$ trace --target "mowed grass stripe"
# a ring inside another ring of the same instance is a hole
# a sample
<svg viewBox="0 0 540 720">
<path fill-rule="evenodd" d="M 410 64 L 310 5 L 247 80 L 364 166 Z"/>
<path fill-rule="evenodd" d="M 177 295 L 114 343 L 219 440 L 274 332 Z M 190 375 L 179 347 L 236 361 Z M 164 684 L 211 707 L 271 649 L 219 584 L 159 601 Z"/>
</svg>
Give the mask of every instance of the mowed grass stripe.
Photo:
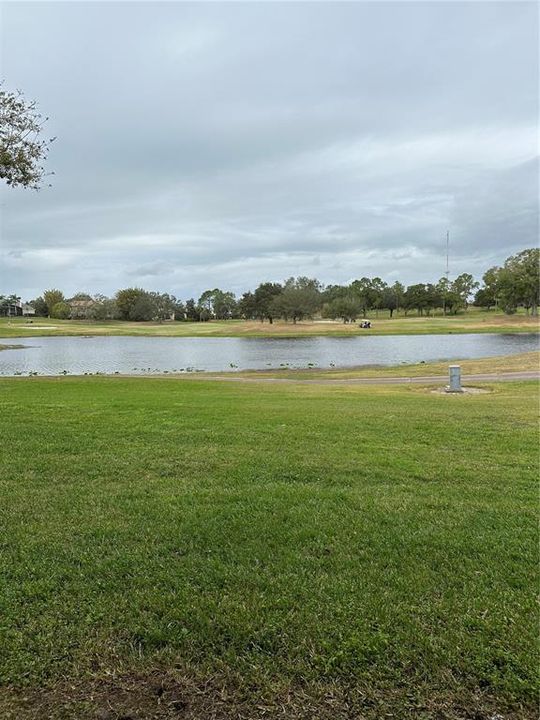
<svg viewBox="0 0 540 720">
<path fill-rule="evenodd" d="M 375 694 L 413 682 L 424 694 L 483 693 L 503 708 L 535 707 L 537 653 L 534 594 L 538 584 L 536 506 L 537 452 L 536 383 L 493 385 L 489 394 L 463 397 L 432 395 L 427 388 L 241 385 L 215 382 L 177 382 L 169 379 L 63 378 L 0 381 L 2 456 L 1 481 L 2 560 L 0 674 L 4 684 L 35 686 L 112 671 L 181 664 L 203 673 L 230 672 L 261 688 L 270 682 L 351 683 Z"/>
</svg>

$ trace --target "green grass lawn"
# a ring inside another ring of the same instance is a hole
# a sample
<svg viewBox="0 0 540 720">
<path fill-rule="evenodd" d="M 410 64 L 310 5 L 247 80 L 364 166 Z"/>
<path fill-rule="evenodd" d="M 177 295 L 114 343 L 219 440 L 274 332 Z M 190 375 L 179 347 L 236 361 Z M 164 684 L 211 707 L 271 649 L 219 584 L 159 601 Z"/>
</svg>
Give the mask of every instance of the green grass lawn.
<svg viewBox="0 0 540 720">
<path fill-rule="evenodd" d="M 369 316 L 372 322 L 372 330 L 360 330 L 356 324 L 344 324 L 338 321 L 304 321 L 296 323 L 277 321 L 271 325 L 267 322 L 233 320 L 196 323 L 190 322 L 165 322 L 161 323 L 147 322 L 59 320 L 36 318 L 30 322 L 27 318 L 0 318 L 0 338 L 25 336 L 72 335 L 135 335 L 223 337 L 227 336 L 250 337 L 290 337 L 312 335 L 331 335 L 340 336 L 353 334 L 372 335 L 455 333 L 480 332 L 539 332 L 538 317 L 527 316 L 523 311 L 510 316 L 498 311 L 487 311 L 471 308 L 466 312 L 446 317 L 441 314 L 429 317 L 418 317 L 415 312 L 408 315 L 399 314 L 390 319 L 388 311 L 372 312 Z"/>
<path fill-rule="evenodd" d="M 492 385 L 490 394 L 463 396 L 433 395 L 428 388 L 246 384 L 161 378 L 1 379 L 0 542 L 0 718 L 116 719 L 185 718 L 438 719 L 537 718 L 537 547 L 537 385 L 529 382 Z"/>
</svg>

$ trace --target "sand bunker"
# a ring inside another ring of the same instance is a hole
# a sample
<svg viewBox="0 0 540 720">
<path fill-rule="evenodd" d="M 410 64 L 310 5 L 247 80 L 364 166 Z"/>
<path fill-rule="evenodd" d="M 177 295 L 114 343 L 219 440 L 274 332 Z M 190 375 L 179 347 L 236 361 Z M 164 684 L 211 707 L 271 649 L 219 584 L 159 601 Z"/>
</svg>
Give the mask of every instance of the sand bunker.
<svg viewBox="0 0 540 720">
<path fill-rule="evenodd" d="M 39 325 L 41 326 L 27 325 L 29 326 L 24 325 L 26 326 L 20 326 L 20 329 L 29 330 L 53 330 L 58 329 L 58 326 L 45 326 Z"/>
</svg>

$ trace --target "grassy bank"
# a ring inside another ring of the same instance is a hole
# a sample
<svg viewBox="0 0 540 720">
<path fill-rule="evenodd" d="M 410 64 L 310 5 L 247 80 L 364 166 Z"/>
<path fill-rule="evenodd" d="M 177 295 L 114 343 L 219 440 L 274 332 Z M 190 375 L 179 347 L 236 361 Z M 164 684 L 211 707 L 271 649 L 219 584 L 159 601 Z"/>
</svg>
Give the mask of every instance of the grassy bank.
<svg viewBox="0 0 540 720">
<path fill-rule="evenodd" d="M 494 385 L 490 394 L 462 397 L 435 395 L 421 387 L 357 387 L 179 382 L 171 379 L 72 378 L 0 379 L 2 562 L 0 662 L 0 715 L 4 718 L 308 718 L 438 718 L 536 718 L 537 647 L 534 594 L 538 583 L 536 505 L 537 456 L 535 383 Z"/>
<path fill-rule="evenodd" d="M 36 319 L 30 322 L 25 318 L 10 319 L 0 318 L 0 337 L 72 335 L 137 335 L 223 337 L 229 336 L 248 337 L 290 337 L 312 335 L 346 336 L 358 333 L 376 335 L 490 332 L 536 332 L 540 329 L 538 319 L 521 313 L 509 316 L 495 311 L 489 312 L 473 309 L 455 316 L 417 317 L 414 313 L 407 316 L 400 315 L 390 319 L 388 313 L 381 311 L 378 316 L 371 314 L 372 329 L 363 331 L 355 324 L 344 324 L 340 322 L 326 321 L 287 323 L 280 321 L 272 324 L 249 321 L 214 321 L 202 323 L 171 322 L 157 323 L 113 321 L 106 322 Z"/>
<path fill-rule="evenodd" d="M 300 379 L 345 379 L 368 378 L 403 377 L 423 377 L 447 375 L 449 364 L 459 364 L 464 375 L 526 371 L 540 371 L 540 350 L 523 353 L 466 360 L 458 359 L 439 362 L 404 363 L 392 366 L 361 366 L 349 368 L 327 369 L 312 368 L 308 369 L 295 369 L 283 368 L 271 370 L 247 371 L 236 372 L 234 376 L 245 377 L 251 379 L 277 378 Z M 219 375 L 211 374 L 216 377 L 224 377 Z"/>
</svg>

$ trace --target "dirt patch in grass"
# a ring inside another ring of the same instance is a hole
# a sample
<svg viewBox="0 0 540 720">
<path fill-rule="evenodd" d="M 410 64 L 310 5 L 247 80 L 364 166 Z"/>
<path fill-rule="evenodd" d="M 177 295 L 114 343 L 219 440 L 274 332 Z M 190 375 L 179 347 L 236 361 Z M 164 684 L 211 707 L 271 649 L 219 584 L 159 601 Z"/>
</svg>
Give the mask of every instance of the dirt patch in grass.
<svg viewBox="0 0 540 720">
<path fill-rule="evenodd" d="M 49 688 L 0 688 L 0 713 L 4 720 L 143 720 L 275 720 L 286 718 L 293 720 L 379 720 L 383 717 L 422 720 L 531 720 L 537 717 L 535 708 L 520 705 L 500 707 L 497 699 L 481 691 L 456 690 L 455 696 L 426 692 L 426 688 L 403 687 L 370 693 L 353 684 L 346 685 L 330 681 L 313 685 L 290 685 L 269 689 L 217 677 L 199 678 L 176 670 L 116 675 L 79 681 L 66 680 Z"/>
<path fill-rule="evenodd" d="M 465 395 L 485 394 L 493 391 L 488 388 L 471 387 L 467 387 L 463 386 L 461 392 L 450 392 L 447 387 L 440 387 L 429 391 L 434 394 L 440 394 L 451 397 L 457 397 Z"/>
</svg>

